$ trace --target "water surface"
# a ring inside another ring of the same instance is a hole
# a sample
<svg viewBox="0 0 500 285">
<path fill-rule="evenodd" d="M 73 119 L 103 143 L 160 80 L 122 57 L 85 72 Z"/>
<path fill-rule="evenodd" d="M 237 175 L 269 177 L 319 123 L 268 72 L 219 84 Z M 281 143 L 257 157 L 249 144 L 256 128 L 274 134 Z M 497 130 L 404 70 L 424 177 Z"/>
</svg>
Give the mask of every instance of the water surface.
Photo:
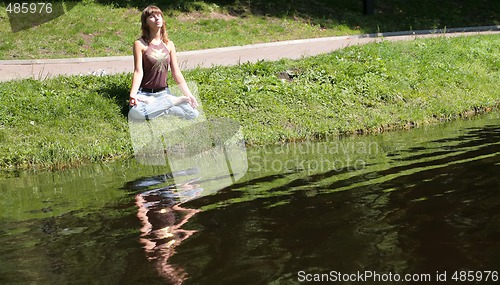
<svg viewBox="0 0 500 285">
<path fill-rule="evenodd" d="M 143 166 L 133 162 L 98 165 L 56 173 L 11 173 L 0 179 L 0 284 L 296 284 L 307 274 L 347 274 L 370 271 L 382 274 L 412 274 L 416 277 L 430 276 L 436 285 L 436 274 L 446 273 L 447 281 L 437 284 L 455 284 L 451 274 L 460 270 L 500 271 L 500 114 L 490 114 L 480 118 L 402 132 L 322 142 L 248 149 L 248 173 L 235 184 L 210 195 L 203 195 L 203 186 L 217 178 L 186 170 L 187 183 L 174 186 L 167 168 Z M 494 284 L 483 280 L 467 284 Z"/>
</svg>

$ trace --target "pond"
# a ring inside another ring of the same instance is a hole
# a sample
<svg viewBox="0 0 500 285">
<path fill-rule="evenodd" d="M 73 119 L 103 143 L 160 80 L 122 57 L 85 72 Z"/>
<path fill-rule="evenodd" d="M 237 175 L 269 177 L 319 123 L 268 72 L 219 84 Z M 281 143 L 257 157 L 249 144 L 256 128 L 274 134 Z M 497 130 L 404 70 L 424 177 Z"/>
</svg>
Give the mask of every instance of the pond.
<svg viewBox="0 0 500 285">
<path fill-rule="evenodd" d="M 362 283 L 405 284 L 409 279 L 415 283 L 444 284 L 467 280 L 471 284 L 497 284 L 500 263 L 500 114 L 492 113 L 478 118 L 411 130 L 313 143 L 297 143 L 247 149 L 248 169 L 244 176 L 232 185 L 208 194 L 202 191 L 209 179 L 200 177 L 183 184 L 174 184 L 171 174 L 163 167 L 141 165 L 134 161 L 89 166 L 60 172 L 20 172 L 3 174 L 0 183 L 0 284 L 294 284 L 306 281 L 341 281 L 345 284 Z M 196 175 L 187 169 L 183 176 Z"/>
</svg>

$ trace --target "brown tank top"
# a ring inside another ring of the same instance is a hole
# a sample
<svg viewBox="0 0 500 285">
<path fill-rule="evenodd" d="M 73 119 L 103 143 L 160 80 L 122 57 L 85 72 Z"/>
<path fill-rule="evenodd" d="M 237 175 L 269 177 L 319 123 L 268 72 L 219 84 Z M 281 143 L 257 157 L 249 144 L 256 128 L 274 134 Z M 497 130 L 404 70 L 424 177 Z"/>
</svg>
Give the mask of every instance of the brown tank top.
<svg viewBox="0 0 500 285">
<path fill-rule="evenodd" d="M 146 51 L 143 55 L 143 78 L 141 83 L 141 87 L 151 89 L 156 89 L 163 88 L 167 87 L 167 80 L 168 68 L 170 61 L 169 51 L 165 43 L 161 42 L 158 46 L 150 43 Z"/>
</svg>

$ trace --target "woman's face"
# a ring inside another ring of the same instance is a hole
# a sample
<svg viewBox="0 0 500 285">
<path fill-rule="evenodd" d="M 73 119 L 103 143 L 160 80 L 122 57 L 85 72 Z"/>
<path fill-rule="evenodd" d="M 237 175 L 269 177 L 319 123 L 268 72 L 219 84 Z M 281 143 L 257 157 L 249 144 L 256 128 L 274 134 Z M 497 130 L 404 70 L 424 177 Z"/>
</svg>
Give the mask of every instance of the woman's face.
<svg viewBox="0 0 500 285">
<path fill-rule="evenodd" d="M 150 28 L 161 28 L 163 25 L 163 18 L 161 14 L 157 13 L 153 14 L 151 14 L 147 19 L 147 23 Z"/>
</svg>

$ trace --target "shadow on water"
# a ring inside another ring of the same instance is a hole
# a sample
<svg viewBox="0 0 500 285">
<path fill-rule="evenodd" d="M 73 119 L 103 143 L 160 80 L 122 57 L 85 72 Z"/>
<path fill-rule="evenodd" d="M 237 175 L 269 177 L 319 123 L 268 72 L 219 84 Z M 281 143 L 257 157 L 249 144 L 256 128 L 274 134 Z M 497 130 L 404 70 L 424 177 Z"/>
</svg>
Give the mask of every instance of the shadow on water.
<svg viewBox="0 0 500 285">
<path fill-rule="evenodd" d="M 248 150 L 248 174 L 237 183 L 216 192 L 204 193 L 204 186 L 214 183 L 198 177 L 196 167 L 173 174 L 162 168 L 127 164 L 64 174 L 13 177 L 0 181 L 0 244 L 0 283 L 11 284 L 41 283 L 60 284 L 295 284 L 308 274 L 322 273 L 331 278 L 335 272 L 348 274 L 370 271 L 380 274 L 411 274 L 415 278 L 431 278 L 427 283 L 436 284 L 438 272 L 446 274 L 447 281 L 438 284 L 451 284 L 454 271 L 464 270 L 498 270 L 500 265 L 500 176 L 500 117 L 493 116 L 425 129 L 305 145 L 274 146 Z M 173 178 L 176 174 L 190 178 L 176 184 Z M 483 281 L 470 284 L 494 284 Z"/>
<path fill-rule="evenodd" d="M 195 263 L 190 268 L 205 268 L 203 272 L 187 270 L 191 277 L 189 284 L 212 283 L 232 284 L 244 280 L 253 280 L 254 284 L 263 283 L 289 284 L 300 280 L 299 271 L 328 274 L 332 271 L 351 273 L 369 270 L 381 273 L 422 274 L 414 278 L 436 280 L 437 271 L 447 274 L 447 280 L 452 282 L 453 273 L 460 270 L 496 270 L 500 264 L 500 195 L 499 191 L 500 141 L 500 126 L 496 125 L 466 129 L 462 135 L 431 140 L 423 147 L 411 147 L 387 154 L 391 159 L 388 167 L 376 163 L 369 165 L 362 171 L 340 171 L 334 170 L 320 174 L 295 178 L 291 173 L 288 180 L 279 175 L 256 179 L 235 186 L 234 190 L 218 195 L 217 199 L 228 199 L 231 203 L 211 201 L 221 207 L 201 214 L 196 221 L 206 230 L 182 249 L 176 261 Z M 251 197 L 238 187 L 249 189 L 281 179 L 285 181 L 271 185 L 266 189 L 267 195 Z M 201 201 L 192 201 L 191 206 L 204 207 Z M 482 284 L 495 284 L 490 276 L 489 283 L 483 279 Z"/>
</svg>

